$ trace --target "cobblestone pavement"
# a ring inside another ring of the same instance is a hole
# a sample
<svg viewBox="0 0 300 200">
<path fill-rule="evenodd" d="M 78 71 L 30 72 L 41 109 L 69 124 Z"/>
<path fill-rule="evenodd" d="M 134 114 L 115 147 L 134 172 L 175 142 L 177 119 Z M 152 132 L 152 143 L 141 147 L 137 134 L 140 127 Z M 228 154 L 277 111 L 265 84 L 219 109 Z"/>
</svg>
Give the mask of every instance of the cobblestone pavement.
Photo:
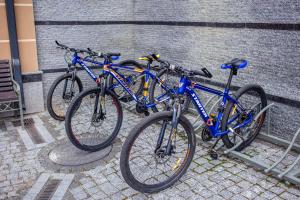
<svg viewBox="0 0 300 200">
<path fill-rule="evenodd" d="M 187 172 L 173 187 L 156 194 L 142 194 L 130 188 L 124 181 L 120 173 L 119 164 L 120 148 L 131 128 L 140 120 L 140 116 L 124 110 L 124 121 L 119 135 L 110 152 L 106 157 L 91 163 L 79 166 L 61 166 L 50 161 L 48 154 L 57 144 L 67 141 L 63 122 L 54 121 L 46 112 L 30 116 L 34 121 L 34 126 L 27 126 L 24 132 L 19 126 L 15 126 L 8 120 L 0 123 L 0 199 L 32 199 L 52 196 L 52 199 L 239 199 L 300 199 L 300 191 L 298 187 L 284 183 L 253 168 L 240 161 L 221 156 L 218 160 L 211 160 L 207 153 L 207 145 L 201 143 L 197 145 L 196 152 L 192 163 Z M 252 146 L 246 150 L 248 155 L 263 157 L 269 157 L 268 162 L 273 163 L 275 159 L 279 157 L 284 150 L 273 145 L 257 140 Z M 287 160 L 293 160 L 295 156 L 291 155 Z"/>
</svg>

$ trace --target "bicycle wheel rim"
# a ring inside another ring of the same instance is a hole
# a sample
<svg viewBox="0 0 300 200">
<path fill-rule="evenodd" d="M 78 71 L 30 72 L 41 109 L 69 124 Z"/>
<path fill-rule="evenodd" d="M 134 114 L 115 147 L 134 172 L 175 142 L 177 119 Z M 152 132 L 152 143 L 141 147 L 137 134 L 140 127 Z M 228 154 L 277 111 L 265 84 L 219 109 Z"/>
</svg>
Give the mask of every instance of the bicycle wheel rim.
<svg viewBox="0 0 300 200">
<path fill-rule="evenodd" d="M 150 193 L 159 191 L 165 189 L 173 184 L 182 176 L 189 165 L 194 151 L 194 147 L 192 144 L 192 140 L 191 136 L 187 133 L 188 144 L 185 146 L 187 147 L 183 157 L 181 155 L 181 165 L 178 164 L 178 157 L 172 160 L 174 165 L 168 168 L 175 172 L 165 180 L 158 182 L 154 184 L 145 183 L 141 182 L 140 177 L 137 177 L 137 169 L 131 166 L 131 162 L 132 163 L 136 162 L 130 158 L 135 157 L 131 153 L 139 136 L 143 135 L 144 131 L 148 128 L 153 131 L 153 127 L 149 127 L 149 122 L 143 129 L 143 131 L 134 139 L 126 150 L 128 152 L 126 160 L 127 160 L 126 164 L 129 171 L 127 172 L 132 176 L 134 180 L 128 180 L 129 185 L 133 181 L 139 183 L 140 187 L 137 187 L 132 184 L 131 185 L 135 189 L 139 190 L 139 188 L 144 188 L 145 191 Z M 152 173 L 147 171 L 147 167 L 152 166 L 147 164 L 139 167 L 141 169 L 140 174 L 146 175 Z M 154 122 L 167 120 L 172 121 L 170 116 L 155 120 Z M 139 158 L 147 159 L 153 155 L 146 156 L 150 154 L 146 152 L 145 155 Z M 187 131 L 189 129 L 185 126 L 183 130 Z M 180 122 L 180 126 L 184 126 L 181 120 Z M 157 138 L 156 136 L 153 141 L 156 142 Z M 143 161 L 140 161 L 138 163 L 142 165 Z M 150 149 L 150 151 L 154 151 L 154 149 Z M 149 136 L 146 136 L 148 139 L 149 141 Z M 140 143 L 144 145 L 144 142 Z"/>
<path fill-rule="evenodd" d="M 252 116 L 253 120 L 259 112 L 267 105 L 267 103 L 263 90 L 253 87 L 254 88 L 249 87 L 249 88 L 240 93 L 237 98 L 238 102 L 249 112 L 253 112 Z M 259 133 L 263 125 L 264 120 L 266 115 L 266 111 L 264 113 L 260 115 L 256 121 L 253 121 L 246 126 L 240 129 L 236 129 L 235 131 L 243 137 L 244 135 L 244 142 L 240 143 L 242 144 L 236 148 L 237 152 L 241 150 L 250 144 L 256 137 Z M 239 142 L 240 138 L 236 136 L 237 137 L 231 137 L 227 135 L 230 146 L 233 146 Z M 232 112 L 233 112 L 235 108 L 236 110 L 235 105 L 231 105 L 230 111 L 230 115 L 228 117 L 227 122 L 232 116 L 233 118 Z M 244 121 L 242 120 L 238 121 L 236 121 L 236 124 L 242 123 Z M 247 128 L 249 129 L 247 132 Z"/>
<path fill-rule="evenodd" d="M 58 81 L 52 91 L 51 96 L 49 99 L 49 102 L 51 111 L 55 117 L 55 118 L 64 120 L 63 119 L 65 118 L 65 114 L 70 104 L 72 99 L 82 90 L 82 86 L 78 83 L 78 80 L 72 81 L 72 79 L 71 75 L 64 77 Z M 71 90 L 71 84 L 73 84 L 73 89 L 71 93 Z M 65 94 L 63 94 L 64 92 L 65 90 Z"/>
<path fill-rule="evenodd" d="M 100 94 L 100 89 L 94 89 L 83 93 L 76 99 L 74 103 L 70 109 L 70 113 L 68 113 L 68 120 L 66 125 L 68 134 L 76 145 L 78 147 L 83 150 L 94 151 L 102 149 L 110 145 L 119 132 L 122 122 L 122 112 L 120 104 L 117 99 L 110 92 L 106 92 L 105 97 L 105 103 L 107 108 L 105 118 L 102 120 L 100 115 L 97 116 L 99 120 L 95 121 L 94 110 L 96 95 Z"/>
</svg>

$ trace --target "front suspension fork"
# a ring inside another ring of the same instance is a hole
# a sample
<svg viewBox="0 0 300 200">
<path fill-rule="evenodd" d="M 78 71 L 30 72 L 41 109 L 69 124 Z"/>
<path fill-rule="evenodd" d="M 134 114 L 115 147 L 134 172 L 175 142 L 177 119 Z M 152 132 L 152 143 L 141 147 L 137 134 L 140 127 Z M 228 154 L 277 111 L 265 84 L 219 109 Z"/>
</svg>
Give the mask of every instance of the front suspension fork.
<svg viewBox="0 0 300 200">
<path fill-rule="evenodd" d="M 74 88 L 74 84 L 76 76 L 76 69 L 75 69 L 71 72 L 72 77 L 71 75 L 71 79 L 70 94 L 72 98 L 74 92 L 74 90 L 73 92 Z M 63 94 L 62 98 L 64 99 L 65 97 L 68 83 L 68 79 L 65 79 L 63 91 Z M 70 73 L 69 71 L 69 69 L 67 73 Z"/>
<path fill-rule="evenodd" d="M 181 112 L 181 105 L 179 104 L 177 108 L 175 104 L 173 107 L 172 124 L 170 134 L 168 138 L 168 141 L 166 146 L 165 155 L 171 155 L 172 147 L 172 143 L 174 135 L 175 134 L 177 134 L 177 128 L 178 122 Z M 167 121 L 163 121 L 162 127 L 160 131 L 159 137 L 157 143 L 155 152 L 161 148 L 163 141 L 163 140 L 168 123 Z"/>
<path fill-rule="evenodd" d="M 107 86 L 107 75 L 105 75 L 104 80 L 104 82 L 99 85 L 97 85 L 101 88 L 100 93 L 97 93 L 96 96 L 94 108 L 94 114 L 98 114 L 96 113 L 103 115 L 101 114 L 106 114 L 105 109 L 105 93 Z M 99 111 L 98 109 L 98 105 L 101 105 L 99 107 Z M 99 103 L 100 101 L 100 104 Z"/>
</svg>

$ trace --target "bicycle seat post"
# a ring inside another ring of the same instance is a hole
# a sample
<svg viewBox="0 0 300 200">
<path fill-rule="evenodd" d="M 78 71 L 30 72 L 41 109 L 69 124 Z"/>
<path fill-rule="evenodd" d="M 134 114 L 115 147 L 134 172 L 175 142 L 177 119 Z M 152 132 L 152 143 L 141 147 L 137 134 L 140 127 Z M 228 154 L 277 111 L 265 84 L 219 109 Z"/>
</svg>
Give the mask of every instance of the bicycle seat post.
<svg viewBox="0 0 300 200">
<path fill-rule="evenodd" d="M 147 65 L 147 69 L 150 70 L 151 69 L 151 65 L 153 61 L 152 60 L 148 60 Z"/>
<path fill-rule="evenodd" d="M 233 75 L 237 75 L 237 69 L 233 67 L 234 68 L 231 68 L 229 77 L 227 83 L 225 87 L 225 88 L 227 92 L 230 88 L 232 80 Z"/>
</svg>

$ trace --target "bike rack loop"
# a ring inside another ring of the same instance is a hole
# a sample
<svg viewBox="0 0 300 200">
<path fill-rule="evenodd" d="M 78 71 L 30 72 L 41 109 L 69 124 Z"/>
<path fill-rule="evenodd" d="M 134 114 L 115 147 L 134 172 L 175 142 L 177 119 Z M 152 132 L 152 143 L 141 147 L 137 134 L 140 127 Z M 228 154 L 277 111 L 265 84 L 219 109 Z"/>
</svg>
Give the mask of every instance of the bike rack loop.
<svg viewBox="0 0 300 200">
<path fill-rule="evenodd" d="M 242 144 L 242 140 L 231 148 L 224 151 L 224 154 L 228 154 L 244 161 L 251 164 L 264 170 L 265 173 L 269 173 L 274 174 L 277 178 L 286 180 L 287 181 L 293 183 L 297 185 L 300 184 L 300 179 L 296 177 L 300 175 L 300 169 L 295 169 L 294 172 L 291 172 L 300 160 L 300 154 L 288 168 L 283 171 L 275 168 L 279 163 L 283 161 L 283 159 L 287 156 L 291 149 L 300 150 L 299 145 L 295 144 L 295 142 L 300 133 L 300 127 L 291 141 L 287 141 L 270 135 L 271 113 L 271 108 L 275 106 L 275 104 L 271 103 L 259 112 L 254 119 L 255 122 L 264 112 L 268 111 L 267 118 L 267 134 L 260 138 L 272 143 L 275 143 L 284 146 L 288 146 L 286 150 L 279 160 L 270 166 L 262 162 L 263 161 L 256 160 L 248 156 L 234 150 L 238 147 L 238 146 Z M 209 112 L 209 114 L 219 101 L 219 98 L 216 103 L 215 102 Z M 212 96 L 205 105 L 206 105 L 213 100 L 214 96 Z M 197 131 L 203 123 L 196 128 Z M 194 123 L 195 124 L 198 119 L 197 118 Z M 223 147 L 223 145 L 218 148 L 219 149 Z M 258 106 L 257 103 L 254 107 Z M 250 127 L 253 127 L 253 123 Z M 260 135 L 263 133 L 259 134 Z"/>
<path fill-rule="evenodd" d="M 296 139 L 300 132 L 300 127 L 298 130 L 291 141 L 290 145 L 289 146 L 284 153 L 280 159 L 271 166 L 268 168 L 264 170 L 267 174 L 269 172 L 281 162 L 286 156 L 291 149 L 296 140 Z M 281 176 L 281 177 L 289 171 L 291 170 L 287 170 L 287 172 L 279 175 Z M 300 154 L 296 160 L 299 160 L 300 158 Z M 296 163 L 291 164 L 294 165 L 296 165 Z"/>
<path fill-rule="evenodd" d="M 294 173 L 288 173 L 292 171 L 292 170 L 300 160 L 300 155 L 298 155 L 294 162 L 286 169 L 283 171 L 280 170 L 275 168 L 277 165 L 283 161 L 291 150 L 292 148 L 296 146 L 295 142 L 300 133 L 300 128 L 299 128 L 290 142 L 282 143 L 279 144 L 284 144 L 289 143 L 288 147 L 283 154 L 274 164 L 270 166 L 260 161 L 254 160 L 254 159 L 239 152 L 233 151 L 243 142 L 241 141 L 233 147 L 224 151 L 224 154 L 230 154 L 230 155 L 240 159 L 251 164 L 255 166 L 263 169 L 265 173 L 270 173 L 274 174 L 277 178 L 286 180 L 299 186 L 300 182 L 300 178 L 296 177 L 300 175 L 300 169 L 296 169 Z M 267 129 L 269 134 L 270 130 L 270 108 L 276 104 L 272 103 L 260 111 L 258 115 L 254 118 L 255 122 L 259 117 L 262 114 L 266 111 L 269 111 Z M 297 151 L 297 148 L 293 148 L 296 149 Z"/>
</svg>

